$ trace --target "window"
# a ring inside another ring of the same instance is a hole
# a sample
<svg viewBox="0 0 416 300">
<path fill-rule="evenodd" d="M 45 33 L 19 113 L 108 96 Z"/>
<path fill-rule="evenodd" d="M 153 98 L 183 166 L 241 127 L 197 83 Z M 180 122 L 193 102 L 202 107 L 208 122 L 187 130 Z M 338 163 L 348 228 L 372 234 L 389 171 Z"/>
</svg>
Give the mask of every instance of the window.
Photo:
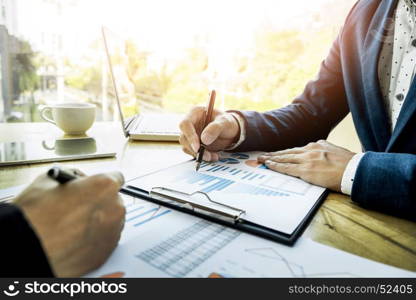
<svg viewBox="0 0 416 300">
<path fill-rule="evenodd" d="M 13 11 L 19 31 L 16 37 L 8 36 L 9 40 L 18 39 L 17 53 L 8 53 L 3 49 L 1 55 L 7 55 L 16 62 L 14 70 L 2 63 L 2 69 L 11 69 L 3 73 L 2 87 L 12 85 L 13 89 L 3 90 L 2 99 L 4 110 L 2 118 L 8 121 L 41 121 L 37 107 L 59 101 L 88 101 L 96 104 L 99 109 L 98 120 L 111 120 L 114 115 L 114 94 L 109 77 L 100 30 L 101 24 L 105 25 L 125 40 L 125 75 L 133 89 L 133 95 L 122 101 L 134 112 L 143 111 L 163 111 L 186 112 L 194 105 L 206 102 L 209 89 L 216 88 L 218 95 L 218 107 L 224 109 L 246 109 L 264 111 L 287 105 L 297 95 L 301 93 L 307 81 L 315 76 L 349 10 L 356 0 L 299 0 L 295 1 L 273 0 L 224 1 L 188 0 L 165 1 L 161 0 L 142 1 L 112 0 L 107 1 L 9 0 L 17 3 Z M 14 78 L 18 84 L 6 84 Z M 2 6 L 4 15 L 8 6 Z"/>
</svg>

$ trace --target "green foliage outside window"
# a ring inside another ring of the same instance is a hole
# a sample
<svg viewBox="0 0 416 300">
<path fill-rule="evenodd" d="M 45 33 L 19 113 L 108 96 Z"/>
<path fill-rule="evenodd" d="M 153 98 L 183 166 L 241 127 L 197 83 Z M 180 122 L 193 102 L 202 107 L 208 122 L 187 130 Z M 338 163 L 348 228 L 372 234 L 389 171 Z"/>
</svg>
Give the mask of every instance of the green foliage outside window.
<svg viewBox="0 0 416 300">
<path fill-rule="evenodd" d="M 287 105 L 302 91 L 307 82 L 316 76 L 321 62 L 325 57 L 336 34 L 331 29 L 322 29 L 315 31 L 280 31 L 266 30 L 259 33 L 256 37 L 255 48 L 249 56 L 238 56 L 234 58 L 234 72 L 232 78 L 227 79 L 218 96 L 222 101 L 221 106 L 226 109 L 256 110 L 264 111 Z M 197 47 L 188 49 L 180 60 L 173 62 L 162 62 L 158 69 L 151 69 L 149 59 L 152 53 L 147 53 L 132 42 L 128 40 L 126 52 L 128 63 L 127 76 L 133 84 L 137 99 L 173 112 L 185 112 L 195 105 L 204 104 L 207 100 L 210 85 L 209 78 L 209 56 L 203 48 Z M 95 65 L 80 70 L 65 80 L 69 86 L 99 94 L 101 87 L 101 66 L 99 62 Z M 124 109 L 132 113 L 136 111 L 133 102 L 127 101 Z"/>
</svg>

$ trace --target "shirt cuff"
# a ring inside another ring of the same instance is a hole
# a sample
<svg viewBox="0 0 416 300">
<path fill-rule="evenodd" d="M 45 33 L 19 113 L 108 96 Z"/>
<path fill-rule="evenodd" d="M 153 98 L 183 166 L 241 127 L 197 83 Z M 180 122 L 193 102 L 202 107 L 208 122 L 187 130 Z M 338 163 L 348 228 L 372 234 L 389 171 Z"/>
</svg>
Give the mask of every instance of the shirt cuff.
<svg viewBox="0 0 416 300">
<path fill-rule="evenodd" d="M 365 153 L 361 153 L 354 155 L 349 162 L 344 172 L 341 183 L 341 189 L 342 193 L 350 196 L 352 192 L 352 189 L 356 172 L 359 164 L 361 160 Z"/>
<path fill-rule="evenodd" d="M 226 149 L 224 150 L 227 151 L 232 150 L 236 148 L 242 144 L 246 138 L 246 133 L 245 122 L 242 116 L 237 113 L 231 112 L 230 114 L 237 120 L 240 130 L 240 136 L 238 141 Z"/>
</svg>

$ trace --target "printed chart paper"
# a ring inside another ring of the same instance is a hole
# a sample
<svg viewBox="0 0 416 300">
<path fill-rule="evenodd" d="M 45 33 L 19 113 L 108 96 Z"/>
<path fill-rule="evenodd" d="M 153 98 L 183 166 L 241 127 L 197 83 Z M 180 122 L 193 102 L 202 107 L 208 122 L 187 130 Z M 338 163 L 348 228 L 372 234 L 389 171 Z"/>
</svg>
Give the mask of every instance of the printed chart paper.
<svg viewBox="0 0 416 300">
<path fill-rule="evenodd" d="M 324 188 L 312 185 L 299 179 L 269 170 L 264 165 L 257 163 L 257 157 L 260 153 L 223 153 L 221 161 L 214 163 L 203 162 L 199 172 L 195 172 L 195 162 L 191 161 L 162 170 L 140 178 L 127 184 L 142 188 L 148 191 L 155 187 L 164 187 L 182 192 L 191 193 L 198 191 L 208 194 L 212 200 L 244 210 L 246 214 L 241 218 L 287 234 L 292 234 L 324 192 Z"/>
</svg>

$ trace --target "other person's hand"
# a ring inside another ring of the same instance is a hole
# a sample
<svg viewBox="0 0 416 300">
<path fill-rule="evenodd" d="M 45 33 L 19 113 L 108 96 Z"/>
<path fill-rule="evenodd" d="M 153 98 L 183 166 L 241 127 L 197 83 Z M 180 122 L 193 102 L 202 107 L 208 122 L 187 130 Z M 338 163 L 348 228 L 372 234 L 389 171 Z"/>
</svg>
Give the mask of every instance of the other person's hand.
<svg viewBox="0 0 416 300">
<path fill-rule="evenodd" d="M 183 151 L 195 157 L 200 147 L 200 139 L 206 148 L 203 159 L 206 161 L 216 161 L 220 158 L 218 152 L 227 148 L 237 141 L 240 133 L 239 125 L 236 119 L 229 113 L 227 113 L 214 109 L 212 121 L 204 130 L 202 130 L 205 119 L 206 108 L 198 106 L 192 109 L 191 111 L 180 124 L 180 128 L 182 133 L 179 140 L 183 148 Z"/>
<path fill-rule="evenodd" d="M 79 178 L 64 184 L 60 184 L 45 175 L 40 176 L 13 201 L 21 209 L 42 243 L 44 249 L 55 275 L 59 277 L 74 277 L 82 275 L 100 266 L 111 253 L 117 244 L 124 224 L 125 210 L 118 192 L 124 181 L 121 172 L 96 175 L 88 177 L 84 175 Z"/>
<path fill-rule="evenodd" d="M 266 153 L 258 157 L 258 161 L 265 164 L 270 169 L 285 174 L 300 178 L 310 183 L 324 187 L 339 192 L 341 191 L 341 183 L 344 172 L 348 163 L 355 154 L 348 150 L 332 144 L 324 140 L 321 140 L 316 143 L 311 143 L 304 147 L 295 148 L 271 153 Z"/>
</svg>

